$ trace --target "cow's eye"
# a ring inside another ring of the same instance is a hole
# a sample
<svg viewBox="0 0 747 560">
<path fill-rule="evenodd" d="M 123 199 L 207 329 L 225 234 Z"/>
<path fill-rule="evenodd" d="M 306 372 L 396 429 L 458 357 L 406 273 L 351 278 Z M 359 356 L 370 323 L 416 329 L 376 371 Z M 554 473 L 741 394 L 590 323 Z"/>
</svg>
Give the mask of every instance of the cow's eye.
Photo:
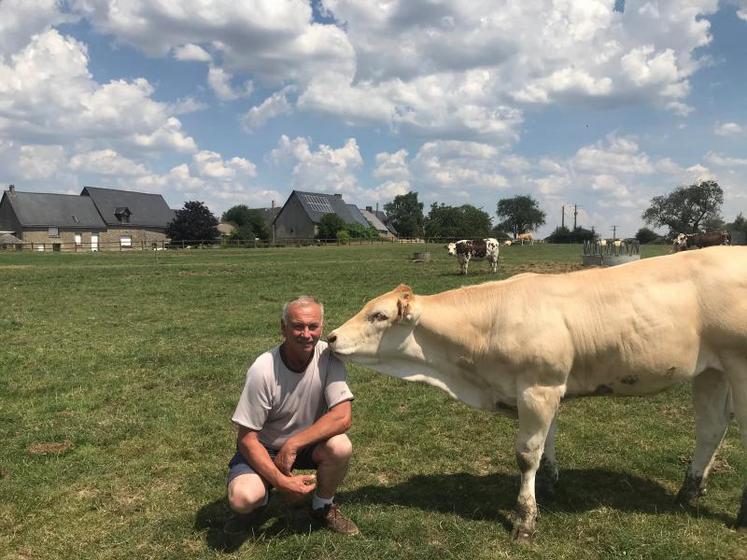
<svg viewBox="0 0 747 560">
<path fill-rule="evenodd" d="M 378 312 L 376 312 L 371 315 L 370 314 L 369 320 L 372 322 L 386 321 L 388 318 L 384 313 Z"/>
</svg>

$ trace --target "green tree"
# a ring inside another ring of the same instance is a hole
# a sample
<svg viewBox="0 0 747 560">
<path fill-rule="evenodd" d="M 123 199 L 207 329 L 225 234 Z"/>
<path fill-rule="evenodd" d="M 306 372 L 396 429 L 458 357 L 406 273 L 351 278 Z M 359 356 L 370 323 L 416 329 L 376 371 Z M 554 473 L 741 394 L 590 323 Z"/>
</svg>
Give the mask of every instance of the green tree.
<svg viewBox="0 0 747 560">
<path fill-rule="evenodd" d="M 644 220 L 655 227 L 669 227 L 669 237 L 682 233 L 695 233 L 701 231 L 706 224 L 720 218 L 720 209 L 723 202 L 723 190 L 716 181 L 709 180 L 687 186 L 679 186 L 672 192 L 666 195 L 656 196 L 651 199 L 651 206 L 641 215 Z"/>
<path fill-rule="evenodd" d="M 393 201 L 384 205 L 384 209 L 389 218 L 390 222 L 400 237 L 419 237 L 423 235 L 423 225 L 424 221 L 423 210 L 423 204 L 418 201 L 418 192 L 410 192 L 406 194 L 396 196 Z"/>
<path fill-rule="evenodd" d="M 580 226 L 571 231 L 571 230 L 563 226 L 559 226 L 554 231 L 547 239 L 551 243 L 582 243 L 585 241 L 592 241 L 595 237 L 595 232 L 592 230 L 586 229 Z"/>
<path fill-rule="evenodd" d="M 270 232 L 261 210 L 254 209 L 250 209 L 244 205 L 236 205 L 222 214 L 222 221 L 234 223 L 237 227 L 231 235 L 231 239 L 252 240 L 258 238 L 264 241 L 268 240 L 270 236 Z"/>
<path fill-rule="evenodd" d="M 196 201 L 189 201 L 185 203 L 183 208 L 176 211 L 174 220 L 167 227 L 166 234 L 173 241 L 212 241 L 219 237 L 219 233 L 217 229 L 218 220 L 202 202 Z"/>
<path fill-rule="evenodd" d="M 636 240 L 638 240 L 640 244 L 646 244 L 651 243 L 659 239 L 659 235 L 650 229 L 645 227 L 639 229 L 635 236 Z"/>
<path fill-rule="evenodd" d="M 336 213 L 327 213 L 322 218 L 318 226 L 317 239 L 337 239 L 337 232 L 346 229 L 346 223 Z"/>
<path fill-rule="evenodd" d="M 223 213 L 221 219 L 224 222 L 230 222 L 234 224 L 238 227 L 246 225 L 249 221 L 250 210 L 246 205 L 240 204 L 232 207 Z"/>
<path fill-rule="evenodd" d="M 520 233 L 531 231 L 536 229 L 545 223 L 546 213 L 539 208 L 538 202 L 529 195 L 519 195 L 514 197 L 499 200 L 497 206 L 497 217 L 501 220 L 497 227 L 504 231 L 511 232 L 515 238 Z"/>
<path fill-rule="evenodd" d="M 470 205 L 465 205 L 458 207 L 447 206 L 443 204 L 433 203 L 428 215 L 424 220 L 425 237 L 453 238 L 484 237 L 489 236 L 492 224 L 490 216 L 482 210 Z"/>
</svg>

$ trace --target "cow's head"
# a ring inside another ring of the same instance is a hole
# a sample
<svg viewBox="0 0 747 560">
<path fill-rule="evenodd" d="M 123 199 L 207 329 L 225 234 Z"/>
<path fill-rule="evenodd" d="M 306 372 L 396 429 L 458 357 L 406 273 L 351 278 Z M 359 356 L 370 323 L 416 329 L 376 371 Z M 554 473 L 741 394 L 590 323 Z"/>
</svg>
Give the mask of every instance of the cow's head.
<svg viewBox="0 0 747 560">
<path fill-rule="evenodd" d="M 389 351 L 396 352 L 401 348 L 417 323 L 419 312 L 417 298 L 409 286 L 402 284 L 397 288 L 370 301 L 354 316 L 328 335 L 329 346 L 336 355 L 345 361 L 351 361 L 371 365 L 378 363 L 382 357 L 388 355 Z"/>
<path fill-rule="evenodd" d="M 449 255 L 454 256 L 457 254 L 457 244 L 453 242 L 449 243 L 445 246 Z"/>
</svg>

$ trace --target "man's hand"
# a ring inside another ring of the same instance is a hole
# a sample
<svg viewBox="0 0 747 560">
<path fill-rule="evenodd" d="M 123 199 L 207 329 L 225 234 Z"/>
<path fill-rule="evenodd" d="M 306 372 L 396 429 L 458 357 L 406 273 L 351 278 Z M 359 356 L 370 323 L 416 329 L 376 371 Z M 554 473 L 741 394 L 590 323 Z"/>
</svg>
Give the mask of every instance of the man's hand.
<svg viewBox="0 0 747 560">
<path fill-rule="evenodd" d="M 303 500 L 305 496 L 313 492 L 316 487 L 316 479 L 315 475 L 298 475 L 296 476 L 290 476 L 284 479 L 282 483 L 278 486 L 278 490 L 285 495 L 285 498 L 291 503 Z"/>
<path fill-rule="evenodd" d="M 291 475 L 291 471 L 297 455 L 297 448 L 287 440 L 277 454 L 274 460 L 276 466 L 284 475 L 289 476 Z"/>
</svg>

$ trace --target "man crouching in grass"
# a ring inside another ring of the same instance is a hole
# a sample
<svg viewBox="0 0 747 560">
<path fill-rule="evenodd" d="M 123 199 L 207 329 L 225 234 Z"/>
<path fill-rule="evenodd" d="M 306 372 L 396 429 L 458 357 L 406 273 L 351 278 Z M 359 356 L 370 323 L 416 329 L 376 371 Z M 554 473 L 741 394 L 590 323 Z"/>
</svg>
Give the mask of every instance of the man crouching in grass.
<svg viewBox="0 0 747 560">
<path fill-rule="evenodd" d="M 345 433 L 351 426 L 353 395 L 346 382 L 347 374 L 345 366 L 328 350 L 326 342 L 320 340 L 323 329 L 323 305 L 311 296 L 300 296 L 284 305 L 281 321 L 282 344 L 260 355 L 248 369 L 244 387 L 232 419 L 238 426 L 237 451 L 229 463 L 228 482 L 228 502 L 240 521 L 246 513 L 257 513 L 267 505 L 272 487 L 286 495 L 289 502 L 298 501 L 313 492 L 310 516 L 332 531 L 350 535 L 358 533 L 358 527 L 342 514 L 334 499 L 335 491 L 345 477 L 352 452 L 352 445 Z M 293 475 L 294 469 L 316 469 L 316 475 Z"/>
</svg>

